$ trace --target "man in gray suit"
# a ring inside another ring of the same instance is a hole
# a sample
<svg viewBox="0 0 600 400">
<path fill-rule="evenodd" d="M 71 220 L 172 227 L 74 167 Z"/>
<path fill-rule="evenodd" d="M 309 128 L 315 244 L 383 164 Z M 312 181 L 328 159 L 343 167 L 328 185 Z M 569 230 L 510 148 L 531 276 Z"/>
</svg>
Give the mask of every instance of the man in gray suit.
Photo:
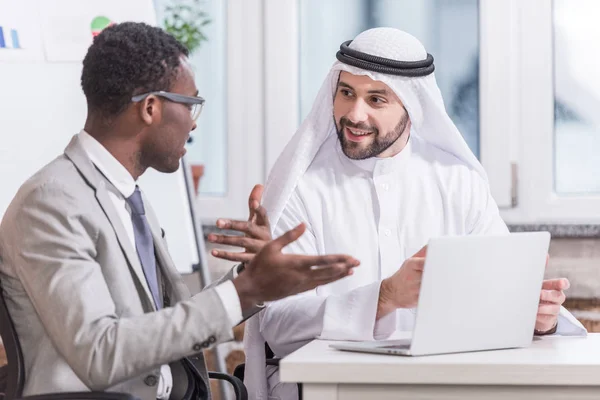
<svg viewBox="0 0 600 400">
<path fill-rule="evenodd" d="M 175 172 L 202 105 L 187 58 L 188 50 L 162 30 L 144 24 L 124 23 L 109 27 L 96 37 L 84 60 L 81 82 L 89 108 L 84 130 L 74 136 L 64 153 L 39 171 L 22 186 L 6 212 L 0 228 L 0 281 L 23 348 L 26 376 L 24 395 L 91 390 L 128 392 L 142 399 L 200 399 L 211 398 L 202 350 L 220 342 L 232 340 L 232 327 L 258 310 L 258 304 L 295 294 L 349 275 L 358 262 L 348 256 L 302 256 L 282 254 L 281 249 L 304 233 L 302 225 L 269 243 L 251 261 L 232 271 L 211 287 L 191 297 L 170 258 L 160 225 L 135 181 L 149 166 L 163 172 Z M 264 209 L 257 208 L 252 211 L 264 217 Z"/>
</svg>

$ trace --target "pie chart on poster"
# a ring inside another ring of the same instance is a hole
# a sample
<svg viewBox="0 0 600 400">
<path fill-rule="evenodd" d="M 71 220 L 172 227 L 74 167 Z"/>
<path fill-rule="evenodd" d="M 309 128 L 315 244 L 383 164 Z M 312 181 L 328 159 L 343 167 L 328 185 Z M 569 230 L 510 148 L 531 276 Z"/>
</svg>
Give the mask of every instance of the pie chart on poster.
<svg viewBox="0 0 600 400">
<path fill-rule="evenodd" d="M 91 30 L 93 37 L 95 37 L 104 29 L 114 24 L 110 19 L 104 16 L 96 16 L 92 21 L 91 26 Z"/>
</svg>

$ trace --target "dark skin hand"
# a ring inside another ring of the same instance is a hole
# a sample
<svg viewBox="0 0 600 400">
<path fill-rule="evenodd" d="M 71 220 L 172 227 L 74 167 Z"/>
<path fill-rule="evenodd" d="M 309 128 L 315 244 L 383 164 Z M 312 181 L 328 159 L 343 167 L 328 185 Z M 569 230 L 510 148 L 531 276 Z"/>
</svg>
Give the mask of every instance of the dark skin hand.
<svg viewBox="0 0 600 400">
<path fill-rule="evenodd" d="M 245 252 L 242 253 L 219 250 L 213 250 L 212 255 L 219 258 L 231 261 L 246 263 L 252 260 L 255 254 L 267 244 L 272 239 L 270 226 L 266 211 L 264 207 L 260 205 L 263 191 L 263 185 L 256 185 L 253 189 L 249 197 L 248 203 L 249 209 L 249 216 L 248 221 L 240 221 L 225 219 L 221 219 L 217 220 L 217 227 L 221 229 L 232 230 L 240 232 L 245 236 L 238 236 L 211 234 L 207 237 L 209 242 L 244 248 Z"/>
<path fill-rule="evenodd" d="M 220 235 L 212 234 L 207 238 L 210 242 L 245 248 L 244 252 L 231 252 L 220 250 L 213 250 L 212 254 L 216 257 L 232 261 L 244 262 L 245 268 L 233 282 L 240 297 L 242 309 L 247 309 L 257 304 L 282 298 L 307 291 L 351 275 L 355 267 L 359 265 L 359 261 L 347 255 L 327 255 L 315 256 L 288 254 L 283 254 L 282 249 L 299 238 L 305 231 L 305 225 L 301 224 L 274 240 L 271 240 L 270 226 L 266 211 L 260 204 L 263 191 L 262 185 L 256 185 L 249 196 L 249 221 L 240 221 L 223 219 L 217 220 L 217 226 L 222 229 L 234 230 L 243 233 L 243 236 Z"/>
</svg>

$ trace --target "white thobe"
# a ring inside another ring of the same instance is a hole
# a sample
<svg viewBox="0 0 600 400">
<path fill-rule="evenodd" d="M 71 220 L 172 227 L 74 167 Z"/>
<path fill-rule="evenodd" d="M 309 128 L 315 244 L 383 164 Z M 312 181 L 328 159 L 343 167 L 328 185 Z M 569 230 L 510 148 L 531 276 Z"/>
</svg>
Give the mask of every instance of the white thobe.
<svg viewBox="0 0 600 400">
<path fill-rule="evenodd" d="M 502 234 L 508 232 L 485 180 L 458 158 L 431 145 L 413 134 L 403 151 L 391 158 L 372 158 L 365 160 L 351 160 L 343 154 L 336 136 L 332 135 L 323 145 L 289 200 L 274 230 L 275 238 L 304 221 L 307 226 L 306 234 L 286 248 L 286 252 L 304 254 L 349 254 L 362 262 L 351 276 L 302 294 L 271 303 L 260 317 L 261 333 L 277 356 L 283 357 L 316 338 L 336 340 L 362 340 L 385 339 L 397 330 L 412 331 L 415 319 L 414 309 L 400 309 L 376 322 L 376 313 L 381 280 L 394 274 L 402 264 L 428 242 L 431 237 L 450 235 L 481 234 Z M 295 398 L 295 385 L 277 384 L 279 374 L 270 370 L 269 385 L 273 398 Z M 585 334 L 583 327 L 560 315 L 557 334 Z"/>
</svg>

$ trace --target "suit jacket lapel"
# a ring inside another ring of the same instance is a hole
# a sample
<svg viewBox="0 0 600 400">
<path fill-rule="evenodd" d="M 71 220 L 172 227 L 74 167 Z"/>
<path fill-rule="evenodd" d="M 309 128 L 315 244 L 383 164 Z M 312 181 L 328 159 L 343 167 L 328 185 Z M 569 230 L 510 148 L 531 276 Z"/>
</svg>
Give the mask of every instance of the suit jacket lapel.
<svg viewBox="0 0 600 400">
<path fill-rule="evenodd" d="M 79 143 L 77 135 L 75 135 L 65 150 L 65 154 L 73 163 L 85 179 L 96 191 L 96 197 L 105 214 L 109 220 L 113 228 L 121 248 L 129 264 L 131 273 L 137 281 L 138 288 L 142 288 L 142 292 L 138 289 L 140 296 L 151 310 L 155 310 L 156 308 L 147 284 L 145 284 L 146 279 L 136 251 L 109 196 L 106 185 L 111 185 L 94 166 Z"/>
</svg>

